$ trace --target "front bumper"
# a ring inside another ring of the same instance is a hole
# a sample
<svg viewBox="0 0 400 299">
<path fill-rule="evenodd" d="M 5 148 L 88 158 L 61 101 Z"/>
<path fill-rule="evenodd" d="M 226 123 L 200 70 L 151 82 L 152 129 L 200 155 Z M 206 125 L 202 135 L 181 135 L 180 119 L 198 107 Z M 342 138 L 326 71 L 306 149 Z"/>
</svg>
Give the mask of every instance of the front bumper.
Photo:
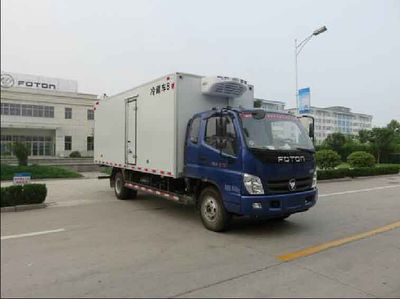
<svg viewBox="0 0 400 299">
<path fill-rule="evenodd" d="M 318 197 L 318 193 L 317 188 L 309 191 L 296 192 L 284 194 L 279 194 L 255 196 L 241 196 L 241 215 L 252 216 L 269 217 L 273 218 L 305 211 L 315 205 Z M 254 208 L 252 203 L 260 203 L 262 208 Z"/>
</svg>

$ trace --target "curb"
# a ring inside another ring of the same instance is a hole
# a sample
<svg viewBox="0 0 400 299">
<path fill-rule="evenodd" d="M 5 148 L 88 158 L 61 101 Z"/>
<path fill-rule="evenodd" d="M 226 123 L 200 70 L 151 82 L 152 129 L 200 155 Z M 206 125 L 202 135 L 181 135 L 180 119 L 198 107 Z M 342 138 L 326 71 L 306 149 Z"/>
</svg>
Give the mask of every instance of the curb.
<svg viewBox="0 0 400 299">
<path fill-rule="evenodd" d="M 1 213 L 6 212 L 17 212 L 31 210 L 44 208 L 48 207 L 46 203 L 39 203 L 41 204 L 37 204 L 19 205 L 15 206 L 3 207 L 1 209 Z"/>
</svg>

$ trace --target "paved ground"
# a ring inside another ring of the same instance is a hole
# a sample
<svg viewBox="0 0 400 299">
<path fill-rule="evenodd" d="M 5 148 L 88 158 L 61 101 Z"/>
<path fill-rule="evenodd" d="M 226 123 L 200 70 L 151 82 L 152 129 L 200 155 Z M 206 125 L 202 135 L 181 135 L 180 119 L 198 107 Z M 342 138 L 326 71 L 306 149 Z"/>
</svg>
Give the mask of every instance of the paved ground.
<svg viewBox="0 0 400 299">
<path fill-rule="evenodd" d="M 1 214 L 1 297 L 277 297 L 400 297 L 400 228 L 395 228 L 304 257 L 285 262 L 279 261 L 278 256 L 315 245 L 363 233 L 400 221 L 400 176 L 381 177 L 320 184 L 320 198 L 316 207 L 305 213 L 294 215 L 282 223 L 244 219 L 236 220 L 231 231 L 221 234 L 204 230 L 198 216 L 191 207 L 179 206 L 165 200 L 143 195 L 133 201 L 117 201 L 106 180 L 86 179 L 48 181 L 50 207 L 46 209 Z"/>
</svg>

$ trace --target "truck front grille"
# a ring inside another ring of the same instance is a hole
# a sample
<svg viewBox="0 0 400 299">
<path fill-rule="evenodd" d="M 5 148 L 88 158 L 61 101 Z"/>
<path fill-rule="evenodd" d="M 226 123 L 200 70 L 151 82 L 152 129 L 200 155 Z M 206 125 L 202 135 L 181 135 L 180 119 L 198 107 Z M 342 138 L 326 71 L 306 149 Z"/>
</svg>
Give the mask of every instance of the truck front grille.
<svg viewBox="0 0 400 299">
<path fill-rule="evenodd" d="M 296 187 L 293 191 L 289 187 L 289 182 L 292 178 L 287 179 L 283 180 L 268 180 L 267 183 L 267 187 L 268 193 L 274 193 L 272 194 L 281 193 L 286 193 L 304 191 L 309 190 L 311 189 L 313 177 L 310 176 L 306 177 L 294 178 L 296 183 Z"/>
</svg>

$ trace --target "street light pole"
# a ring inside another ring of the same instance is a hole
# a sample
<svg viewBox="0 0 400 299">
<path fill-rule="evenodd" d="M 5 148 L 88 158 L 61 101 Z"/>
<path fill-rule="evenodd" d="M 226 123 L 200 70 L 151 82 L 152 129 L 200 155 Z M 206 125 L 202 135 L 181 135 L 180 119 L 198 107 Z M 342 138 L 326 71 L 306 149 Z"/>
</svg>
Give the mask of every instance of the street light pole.
<svg viewBox="0 0 400 299">
<path fill-rule="evenodd" d="M 311 40 L 313 36 L 316 36 L 326 31 L 327 31 L 326 25 L 317 29 L 310 35 L 305 38 L 302 42 L 298 43 L 297 44 L 297 39 L 294 40 L 295 48 L 294 46 L 295 66 L 295 92 L 296 102 L 297 112 L 299 111 L 299 107 L 298 86 L 298 57 L 300 53 L 306 44 Z"/>
</svg>

